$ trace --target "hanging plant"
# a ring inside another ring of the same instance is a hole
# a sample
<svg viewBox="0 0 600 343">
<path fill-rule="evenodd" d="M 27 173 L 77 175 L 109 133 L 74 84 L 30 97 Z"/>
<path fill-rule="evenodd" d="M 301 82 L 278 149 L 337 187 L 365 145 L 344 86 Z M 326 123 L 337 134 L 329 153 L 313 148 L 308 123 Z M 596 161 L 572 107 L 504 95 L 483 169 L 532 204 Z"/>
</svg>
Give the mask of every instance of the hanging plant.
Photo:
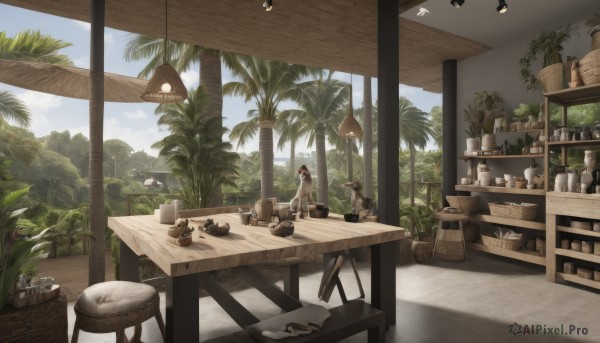
<svg viewBox="0 0 600 343">
<path fill-rule="evenodd" d="M 576 31 L 577 26 L 572 25 L 568 25 L 552 31 L 544 31 L 537 37 L 529 43 L 527 52 L 519 61 L 521 67 L 520 71 L 521 77 L 526 87 L 527 91 L 536 90 L 540 88 L 540 83 L 535 74 L 531 70 L 533 63 L 541 56 L 543 60 L 543 64 L 542 69 L 553 64 L 563 62 L 562 56 L 563 44 L 571 38 Z"/>
</svg>

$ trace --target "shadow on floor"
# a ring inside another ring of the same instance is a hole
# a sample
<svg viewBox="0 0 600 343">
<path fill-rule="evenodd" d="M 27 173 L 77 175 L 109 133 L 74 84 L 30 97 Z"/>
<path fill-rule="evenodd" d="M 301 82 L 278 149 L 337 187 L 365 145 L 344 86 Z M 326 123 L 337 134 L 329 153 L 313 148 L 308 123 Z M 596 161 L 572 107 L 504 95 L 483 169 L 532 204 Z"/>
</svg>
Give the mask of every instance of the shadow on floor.
<svg viewBox="0 0 600 343">
<path fill-rule="evenodd" d="M 476 273 L 484 273 L 500 275 L 534 275 L 538 274 L 542 276 L 545 275 L 545 267 L 528 263 L 521 261 L 474 251 L 467 251 L 467 259 L 469 263 L 465 263 L 466 261 L 453 262 L 440 260 L 436 258 L 428 265 L 446 270 L 450 269 L 473 272 Z M 497 264 L 506 264 L 508 268 L 499 268 Z M 494 268 L 490 268 L 490 263 L 494 264 Z"/>
</svg>

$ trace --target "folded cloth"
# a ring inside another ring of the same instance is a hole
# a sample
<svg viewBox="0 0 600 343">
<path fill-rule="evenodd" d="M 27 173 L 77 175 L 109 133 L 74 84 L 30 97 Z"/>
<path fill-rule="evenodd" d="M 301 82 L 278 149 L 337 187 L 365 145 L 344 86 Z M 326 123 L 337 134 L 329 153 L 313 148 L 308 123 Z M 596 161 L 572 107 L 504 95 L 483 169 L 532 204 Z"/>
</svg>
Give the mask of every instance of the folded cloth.
<svg viewBox="0 0 600 343">
<path fill-rule="evenodd" d="M 265 337 L 276 340 L 280 340 L 285 338 L 308 334 L 321 329 L 325 320 L 331 316 L 330 312 L 322 306 L 316 305 L 308 305 L 296 310 L 273 317 L 252 325 L 246 328 L 253 336 L 259 334 Z"/>
</svg>

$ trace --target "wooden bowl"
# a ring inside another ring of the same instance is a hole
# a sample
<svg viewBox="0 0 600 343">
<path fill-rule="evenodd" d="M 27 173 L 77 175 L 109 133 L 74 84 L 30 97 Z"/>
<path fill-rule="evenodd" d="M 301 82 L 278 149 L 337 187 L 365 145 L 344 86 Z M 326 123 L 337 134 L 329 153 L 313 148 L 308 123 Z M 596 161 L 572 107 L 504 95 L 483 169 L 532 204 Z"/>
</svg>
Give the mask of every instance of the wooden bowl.
<svg viewBox="0 0 600 343">
<path fill-rule="evenodd" d="M 344 214 L 344 220 L 347 222 L 354 222 L 354 223 L 358 222 L 360 217 L 358 214 L 351 213 L 348 213 Z"/>
</svg>

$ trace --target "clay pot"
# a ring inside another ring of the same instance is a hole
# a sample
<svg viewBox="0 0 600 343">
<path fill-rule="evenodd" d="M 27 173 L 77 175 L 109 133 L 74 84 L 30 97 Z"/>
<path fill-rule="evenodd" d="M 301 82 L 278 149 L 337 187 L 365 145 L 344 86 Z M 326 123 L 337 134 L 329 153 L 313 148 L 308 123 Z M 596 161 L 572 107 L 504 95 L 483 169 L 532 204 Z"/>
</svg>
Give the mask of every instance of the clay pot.
<svg viewBox="0 0 600 343">
<path fill-rule="evenodd" d="M 278 224 L 272 224 L 269 228 L 271 234 L 276 236 L 285 237 L 293 234 L 294 230 L 294 226 L 293 222 L 289 221 L 284 221 Z"/>
<path fill-rule="evenodd" d="M 269 222 L 271 219 L 272 214 L 273 210 L 273 204 L 271 201 L 267 200 L 268 201 L 264 201 L 258 200 L 255 205 L 255 209 L 257 213 L 257 217 L 259 221 L 265 221 Z"/>
<path fill-rule="evenodd" d="M 190 234 L 186 234 L 180 237 L 179 237 L 177 241 L 179 245 L 183 247 L 188 246 L 192 243 L 192 237 L 191 232 Z"/>
</svg>

